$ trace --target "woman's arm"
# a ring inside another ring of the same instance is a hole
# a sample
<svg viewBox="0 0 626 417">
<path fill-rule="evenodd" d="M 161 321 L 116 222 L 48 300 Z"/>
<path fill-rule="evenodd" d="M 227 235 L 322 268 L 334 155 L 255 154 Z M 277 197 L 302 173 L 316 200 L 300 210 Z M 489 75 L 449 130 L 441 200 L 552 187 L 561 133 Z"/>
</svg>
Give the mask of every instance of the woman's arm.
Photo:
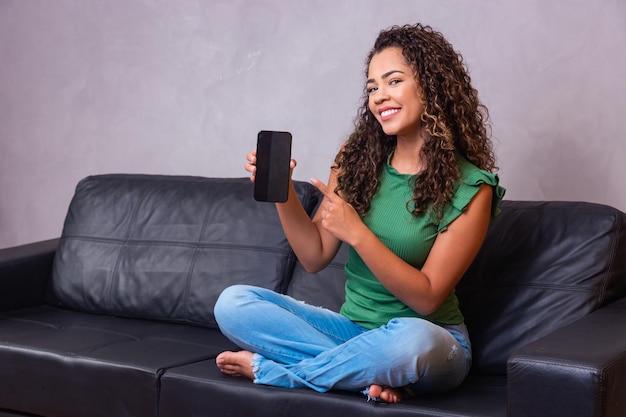
<svg viewBox="0 0 626 417">
<path fill-rule="evenodd" d="M 325 268 L 335 256 L 341 244 L 339 240 L 321 226 L 318 215 L 320 210 L 312 220 L 306 212 L 298 198 L 292 181 L 290 177 L 288 200 L 283 203 L 276 203 L 277 211 L 285 234 L 298 259 L 307 271 L 313 273 Z M 254 175 L 256 171 L 256 152 L 254 151 L 247 155 L 248 162 L 244 168 L 252 174 L 250 181 L 254 181 Z M 328 184 L 334 188 L 336 183 L 336 172 L 332 169 Z M 291 160 L 291 173 L 296 165 L 296 160 Z M 320 207 L 326 205 L 326 197 L 324 197 Z"/>
<path fill-rule="evenodd" d="M 484 185 L 474 197 L 463 214 L 451 223 L 445 232 L 439 234 L 421 270 L 410 265 L 396 255 L 388 248 L 367 228 L 353 208 L 319 181 L 312 182 L 324 193 L 328 202 L 318 213 L 322 227 L 339 239 L 351 245 L 359 254 L 371 271 L 387 290 L 416 312 L 423 315 L 431 314 L 439 308 L 462 277 L 478 252 L 485 238 L 491 215 L 492 187 Z"/>
</svg>

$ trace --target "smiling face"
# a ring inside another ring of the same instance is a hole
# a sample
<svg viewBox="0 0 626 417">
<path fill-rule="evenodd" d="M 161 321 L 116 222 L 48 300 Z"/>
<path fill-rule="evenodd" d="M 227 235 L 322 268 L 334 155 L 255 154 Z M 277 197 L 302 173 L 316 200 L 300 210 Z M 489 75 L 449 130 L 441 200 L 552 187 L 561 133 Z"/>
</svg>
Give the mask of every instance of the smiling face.
<svg viewBox="0 0 626 417">
<path fill-rule="evenodd" d="M 422 125 L 421 116 L 424 110 L 421 88 L 415 79 L 414 71 L 407 63 L 399 47 L 389 47 L 374 55 L 369 64 L 367 85 L 366 86 L 369 98 L 369 108 L 381 125 L 384 132 L 388 135 L 395 135 L 408 138 L 419 137 Z"/>
</svg>

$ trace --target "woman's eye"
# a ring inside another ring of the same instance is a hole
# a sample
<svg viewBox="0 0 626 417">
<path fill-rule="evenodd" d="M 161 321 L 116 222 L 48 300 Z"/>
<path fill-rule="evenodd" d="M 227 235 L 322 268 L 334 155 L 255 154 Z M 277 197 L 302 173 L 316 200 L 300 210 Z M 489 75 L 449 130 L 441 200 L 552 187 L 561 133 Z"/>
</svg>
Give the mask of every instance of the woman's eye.
<svg viewBox="0 0 626 417">
<path fill-rule="evenodd" d="M 366 91 L 368 95 L 371 94 L 377 90 L 377 87 L 368 87 L 366 90 Z"/>
<path fill-rule="evenodd" d="M 401 80 L 397 79 L 394 79 L 390 80 L 389 84 L 391 85 L 395 85 L 401 82 Z"/>
</svg>

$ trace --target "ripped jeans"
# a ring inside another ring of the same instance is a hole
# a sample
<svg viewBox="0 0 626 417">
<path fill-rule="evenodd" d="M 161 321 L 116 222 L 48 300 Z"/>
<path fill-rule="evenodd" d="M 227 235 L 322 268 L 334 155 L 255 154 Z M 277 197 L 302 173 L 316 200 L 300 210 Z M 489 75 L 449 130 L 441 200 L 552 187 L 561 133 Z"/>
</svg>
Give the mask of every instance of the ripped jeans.
<svg viewBox="0 0 626 417">
<path fill-rule="evenodd" d="M 375 384 L 392 387 L 405 387 L 414 393 L 440 392 L 457 387 L 467 377 L 471 364 L 471 349 L 465 325 L 439 326 L 420 318 L 396 318 L 380 328 L 369 330 L 330 310 L 310 305 L 270 290 L 244 285 L 235 285 L 224 290 L 217 301 L 214 311 L 216 320 L 223 334 L 240 347 L 254 353 L 252 363 L 254 383 L 289 388 L 310 388 L 320 392 L 336 389 L 362 392 L 367 395 L 369 386 Z"/>
</svg>

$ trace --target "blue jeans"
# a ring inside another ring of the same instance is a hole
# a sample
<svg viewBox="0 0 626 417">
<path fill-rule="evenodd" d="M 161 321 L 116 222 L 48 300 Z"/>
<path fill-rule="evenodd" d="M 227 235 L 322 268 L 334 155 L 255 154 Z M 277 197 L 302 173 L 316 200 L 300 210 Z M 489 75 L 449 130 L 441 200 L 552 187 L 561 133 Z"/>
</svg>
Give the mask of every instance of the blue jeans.
<svg viewBox="0 0 626 417">
<path fill-rule="evenodd" d="M 336 389 L 366 392 L 372 383 L 393 387 L 406 387 L 417 393 L 445 391 L 456 387 L 466 378 L 471 365 L 471 348 L 464 324 L 442 327 L 420 318 L 396 318 L 380 328 L 369 330 L 330 310 L 313 306 L 267 289 L 243 285 L 236 285 L 223 290 L 215 306 L 215 317 L 223 334 L 240 347 L 254 353 L 252 363 L 255 383 L 280 387 L 299 388 L 307 387 L 320 392 Z"/>
</svg>

